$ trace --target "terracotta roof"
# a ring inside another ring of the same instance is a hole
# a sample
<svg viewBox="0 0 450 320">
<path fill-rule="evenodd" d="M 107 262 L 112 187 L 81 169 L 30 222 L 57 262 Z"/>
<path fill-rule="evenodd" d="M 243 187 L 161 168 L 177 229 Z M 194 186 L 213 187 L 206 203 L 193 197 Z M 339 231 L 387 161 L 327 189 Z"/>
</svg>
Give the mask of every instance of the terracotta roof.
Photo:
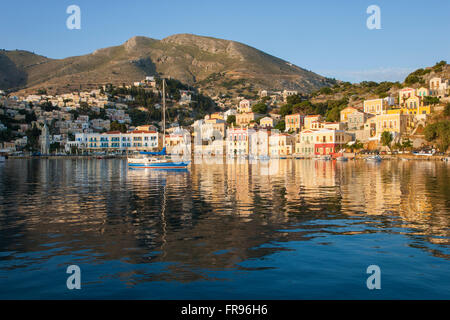
<svg viewBox="0 0 450 320">
<path fill-rule="evenodd" d="M 129 132 L 127 133 L 134 134 L 149 133 L 157 133 L 156 131 L 152 131 L 140 130 L 134 130 L 136 131 Z"/>
</svg>

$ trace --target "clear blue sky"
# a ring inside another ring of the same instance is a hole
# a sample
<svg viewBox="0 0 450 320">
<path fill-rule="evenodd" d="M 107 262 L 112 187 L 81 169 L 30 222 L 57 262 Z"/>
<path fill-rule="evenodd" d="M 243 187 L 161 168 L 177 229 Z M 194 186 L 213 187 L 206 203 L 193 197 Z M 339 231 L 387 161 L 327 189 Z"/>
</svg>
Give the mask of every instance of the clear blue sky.
<svg viewBox="0 0 450 320">
<path fill-rule="evenodd" d="M 11 1 L 2 1 L 0 9 L 0 47 L 8 50 L 19 49 L 27 50 L 53 58 L 61 58 L 89 53 L 99 48 L 121 44 L 132 36 L 139 35 L 160 39 L 176 33 L 191 33 L 239 41 L 323 75 L 354 82 L 365 80 L 402 80 L 407 73 L 420 67 L 429 66 L 441 60 L 450 61 L 450 0 L 369 0 L 316 0 L 306 1 L 298 0 L 256 1 L 250 0 L 228 1 L 202 0 L 183 1 L 125 0 L 73 0 Z M 81 30 L 67 30 L 66 25 L 66 9 L 71 3 L 81 7 Z M 366 26 L 367 6 L 377 4 L 381 9 L 381 30 L 369 30 Z"/>
</svg>

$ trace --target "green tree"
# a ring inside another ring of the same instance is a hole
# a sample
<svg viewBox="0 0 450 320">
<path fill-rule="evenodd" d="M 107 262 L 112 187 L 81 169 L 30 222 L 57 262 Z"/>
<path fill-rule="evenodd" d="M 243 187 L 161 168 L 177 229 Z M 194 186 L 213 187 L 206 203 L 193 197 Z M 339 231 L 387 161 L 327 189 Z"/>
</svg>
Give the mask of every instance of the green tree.
<svg viewBox="0 0 450 320">
<path fill-rule="evenodd" d="M 89 115 L 89 114 L 91 110 L 88 104 L 89 103 L 87 103 L 83 101 L 83 102 L 80 103 L 80 106 L 78 110 L 79 110 L 79 114 L 84 115 Z"/>
<path fill-rule="evenodd" d="M 364 147 L 363 143 L 358 140 L 354 140 L 356 141 L 352 144 L 351 145 L 347 144 L 346 147 L 347 149 L 351 149 L 351 152 L 354 152 L 354 150 L 359 150 L 364 148 Z"/>
<path fill-rule="evenodd" d="M 404 139 L 401 145 L 402 150 L 407 149 L 409 149 L 413 147 L 412 141 L 408 138 L 405 140 Z"/>
<path fill-rule="evenodd" d="M 32 151 L 36 151 L 40 149 L 39 143 L 39 139 L 41 132 L 41 131 L 37 126 L 33 125 L 34 126 L 30 129 L 26 131 L 26 135 L 28 139 L 28 142 L 26 146 L 25 147 L 26 150 Z"/>
<path fill-rule="evenodd" d="M 436 143 L 441 152 L 446 152 L 450 144 L 450 119 L 442 121 L 427 125 L 424 130 L 425 138 L 427 141 Z"/>
<path fill-rule="evenodd" d="M 426 96 L 424 98 L 424 104 L 427 105 L 435 105 L 440 103 L 440 99 L 438 97 Z"/>
<path fill-rule="evenodd" d="M 447 103 L 444 109 L 444 116 L 449 117 L 450 117 L 450 103 Z"/>
<path fill-rule="evenodd" d="M 226 118 L 228 119 L 226 120 L 228 125 L 231 125 L 236 123 L 236 116 L 234 115 L 230 115 Z"/>
<path fill-rule="evenodd" d="M 393 139 L 392 140 L 392 136 L 391 132 L 387 131 L 384 131 L 381 136 L 381 143 L 389 148 L 390 148 L 390 145 Z"/>
<path fill-rule="evenodd" d="M 255 113 L 262 114 L 266 114 L 268 109 L 266 104 L 261 102 L 256 104 L 252 107 L 252 111 Z"/>
<path fill-rule="evenodd" d="M 125 124 L 117 122 L 118 121 L 113 121 L 110 125 L 110 130 L 113 131 L 120 131 L 121 133 L 125 133 L 127 132 L 127 128 Z"/>
<path fill-rule="evenodd" d="M 328 95 L 333 93 L 333 90 L 331 88 L 327 87 L 324 87 L 320 89 L 319 92 L 321 94 L 323 94 Z"/>
<path fill-rule="evenodd" d="M 326 114 L 326 120 L 328 121 L 335 122 L 339 121 L 340 117 L 340 111 L 341 111 L 340 107 L 336 106 L 328 110 Z"/>
<path fill-rule="evenodd" d="M 305 115 L 315 113 L 315 106 L 309 101 L 303 101 L 299 103 L 294 105 L 293 108 L 293 113 L 299 113 Z"/>
<path fill-rule="evenodd" d="M 287 104 L 283 105 L 280 109 L 280 114 L 283 118 L 284 117 L 287 115 L 292 114 L 293 108 L 293 106 L 289 104 Z"/>
<path fill-rule="evenodd" d="M 50 144 L 50 148 L 49 149 L 50 153 L 52 153 L 58 151 L 60 148 L 60 142 L 54 142 Z"/>
<path fill-rule="evenodd" d="M 268 96 L 263 97 L 261 98 L 261 102 L 266 104 L 266 103 L 270 101 L 272 99 Z"/>
<path fill-rule="evenodd" d="M 410 75 L 406 77 L 405 82 L 406 85 L 411 85 L 416 83 L 420 81 L 422 79 L 420 78 L 416 75 L 410 74 Z"/>
<path fill-rule="evenodd" d="M 288 104 L 293 105 L 298 104 L 302 102 L 302 96 L 297 94 L 297 95 L 288 96 L 286 99 L 287 103 Z"/>
<path fill-rule="evenodd" d="M 278 129 L 279 131 L 284 132 L 286 127 L 285 126 L 285 122 L 286 121 L 282 120 L 280 121 L 275 125 L 274 129 Z"/>
</svg>

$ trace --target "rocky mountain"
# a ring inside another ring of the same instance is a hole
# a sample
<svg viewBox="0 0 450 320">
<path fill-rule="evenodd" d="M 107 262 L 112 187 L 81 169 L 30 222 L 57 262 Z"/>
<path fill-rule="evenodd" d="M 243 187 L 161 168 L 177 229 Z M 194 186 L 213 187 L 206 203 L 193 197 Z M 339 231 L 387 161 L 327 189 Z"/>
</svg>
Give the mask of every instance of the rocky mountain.
<svg viewBox="0 0 450 320">
<path fill-rule="evenodd" d="M 253 94 L 260 89 L 278 90 L 285 89 L 292 89 L 307 93 L 322 87 L 333 85 L 333 81 L 239 42 L 186 34 L 178 34 L 159 40 L 143 37 L 133 37 L 121 45 L 97 50 L 90 54 L 62 59 L 51 59 L 23 51 L 0 51 L 0 89 L 27 89 L 31 91 L 41 88 L 46 88 L 50 91 L 62 92 L 77 89 L 97 88 L 101 84 L 111 83 L 119 85 L 140 80 L 145 76 L 159 74 L 166 77 L 171 77 L 199 88 L 209 94 L 225 93 L 232 94 Z"/>
</svg>

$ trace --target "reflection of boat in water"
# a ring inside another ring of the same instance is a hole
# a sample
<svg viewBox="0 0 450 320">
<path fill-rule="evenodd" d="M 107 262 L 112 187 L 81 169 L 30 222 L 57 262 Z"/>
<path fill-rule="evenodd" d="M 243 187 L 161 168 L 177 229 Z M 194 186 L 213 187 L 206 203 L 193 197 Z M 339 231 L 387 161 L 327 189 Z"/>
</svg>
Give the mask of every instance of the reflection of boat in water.
<svg viewBox="0 0 450 320">
<path fill-rule="evenodd" d="M 128 157 L 128 167 L 136 169 L 153 169 L 162 170 L 173 169 L 177 170 L 182 169 L 186 169 L 189 165 L 191 161 L 173 161 L 170 156 L 166 154 L 165 137 L 166 132 L 165 127 L 165 81 L 163 78 L 163 144 L 163 148 L 161 152 L 140 152 L 137 156 Z"/>
<path fill-rule="evenodd" d="M 381 156 L 377 155 L 373 156 L 370 156 L 364 159 L 367 161 L 374 162 L 380 162 L 382 160 Z"/>
</svg>

